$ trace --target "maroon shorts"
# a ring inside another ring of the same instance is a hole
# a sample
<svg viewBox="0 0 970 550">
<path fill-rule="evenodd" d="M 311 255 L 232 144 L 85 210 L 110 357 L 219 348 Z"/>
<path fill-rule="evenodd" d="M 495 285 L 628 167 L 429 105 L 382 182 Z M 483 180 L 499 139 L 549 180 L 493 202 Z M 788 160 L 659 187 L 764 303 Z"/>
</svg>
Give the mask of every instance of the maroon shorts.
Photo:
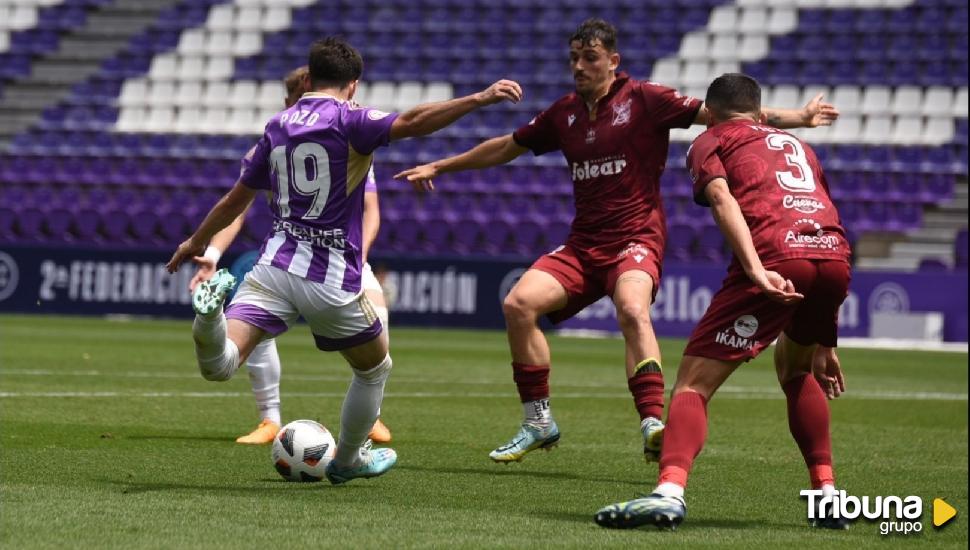
<svg viewBox="0 0 970 550">
<path fill-rule="evenodd" d="M 634 241 L 624 247 L 609 261 L 594 265 L 580 254 L 571 245 L 565 245 L 539 258 L 530 268 L 550 274 L 563 286 L 567 294 L 567 302 L 566 307 L 546 314 L 550 321 L 557 324 L 570 318 L 604 296 L 612 296 L 619 276 L 627 271 L 638 270 L 646 272 L 653 280 L 653 292 L 651 302 L 656 295 L 659 285 L 661 270 L 660 259 L 652 247 L 643 242 Z"/>
<path fill-rule="evenodd" d="M 729 274 L 691 335 L 684 354 L 721 360 L 726 362 L 745 361 L 752 359 L 775 340 L 782 331 L 795 342 L 802 345 L 819 344 L 835 348 L 837 341 L 838 309 L 847 295 L 850 278 L 850 266 L 843 261 L 795 259 L 779 262 L 768 268 L 791 280 L 796 290 L 804 295 L 804 299 L 795 305 L 783 305 L 766 298 L 744 273 Z"/>
</svg>

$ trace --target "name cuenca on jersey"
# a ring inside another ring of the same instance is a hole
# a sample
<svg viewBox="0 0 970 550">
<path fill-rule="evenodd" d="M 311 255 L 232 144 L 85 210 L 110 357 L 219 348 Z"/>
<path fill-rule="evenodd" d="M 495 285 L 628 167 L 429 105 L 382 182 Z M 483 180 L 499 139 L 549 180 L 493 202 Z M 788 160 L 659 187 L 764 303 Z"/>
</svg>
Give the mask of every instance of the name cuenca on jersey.
<svg viewBox="0 0 970 550">
<path fill-rule="evenodd" d="M 780 261 L 798 258 L 848 261 L 851 253 L 839 215 L 829 193 L 828 182 L 813 150 L 794 136 L 779 129 L 745 120 L 732 120 L 710 128 L 696 139 L 688 152 L 687 165 L 693 180 L 694 201 L 704 206 L 709 206 L 704 189 L 715 178 L 724 178 L 748 225 L 755 248 L 763 264 L 769 266 Z M 730 267 L 731 272 L 741 268 L 735 256 Z"/>
<path fill-rule="evenodd" d="M 262 244 L 258 264 L 272 266 L 313 282 L 324 284 L 337 300 L 343 301 L 359 294 L 361 287 L 362 213 L 366 180 L 371 168 L 374 149 L 388 144 L 390 128 L 397 115 L 370 108 L 356 106 L 326 94 L 308 92 L 293 106 L 277 114 L 267 123 L 263 136 L 242 164 L 241 182 L 251 188 L 271 192 L 270 208 L 274 216 L 273 228 Z"/>
</svg>

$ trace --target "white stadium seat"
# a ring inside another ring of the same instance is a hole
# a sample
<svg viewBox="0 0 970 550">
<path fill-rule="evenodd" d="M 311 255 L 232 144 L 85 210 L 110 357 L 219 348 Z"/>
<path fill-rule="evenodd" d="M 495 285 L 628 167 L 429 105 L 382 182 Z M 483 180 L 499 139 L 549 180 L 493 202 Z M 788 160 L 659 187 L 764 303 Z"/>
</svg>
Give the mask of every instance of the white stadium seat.
<svg viewBox="0 0 970 550">
<path fill-rule="evenodd" d="M 183 55 L 200 55 L 204 52 L 207 32 L 203 29 L 190 29 L 182 32 L 176 51 Z"/>
<path fill-rule="evenodd" d="M 148 117 L 145 123 L 145 130 L 149 132 L 156 132 L 161 133 L 173 131 L 175 116 L 173 107 L 150 107 Z"/>
<path fill-rule="evenodd" d="M 430 102 L 436 102 L 448 100 L 454 98 L 454 92 L 452 84 L 445 82 L 432 82 L 426 86 L 424 96 L 422 100 L 423 103 Z"/>
<path fill-rule="evenodd" d="M 424 94 L 424 86 L 421 82 L 413 81 L 407 81 L 399 84 L 396 92 L 392 110 L 398 112 L 402 112 L 419 104 Z"/>
<path fill-rule="evenodd" d="M 237 31 L 258 31 L 262 29 L 263 10 L 261 6 L 243 6 L 236 12 L 235 27 Z"/>
<path fill-rule="evenodd" d="M 923 92 L 921 87 L 913 86 L 902 86 L 895 89 L 893 97 L 891 111 L 896 115 L 912 115 L 921 112 L 923 97 Z"/>
<path fill-rule="evenodd" d="M 714 33 L 732 33 L 736 31 L 738 16 L 738 8 L 731 5 L 719 6 L 713 9 L 709 21 L 707 28 Z"/>
<path fill-rule="evenodd" d="M 231 54 L 235 57 L 246 57 L 257 54 L 262 50 L 263 43 L 262 38 L 262 33 L 253 31 L 255 32 L 240 32 L 235 35 L 232 43 Z"/>
<path fill-rule="evenodd" d="M 833 90 L 829 98 L 830 102 L 836 106 L 842 114 L 855 114 L 861 112 L 862 93 L 860 88 L 856 86 L 836 86 Z"/>
<path fill-rule="evenodd" d="M 955 96 L 953 106 L 953 115 L 959 117 L 968 117 L 968 87 L 963 87 L 958 90 Z"/>
<path fill-rule="evenodd" d="M 116 124 L 117 131 L 127 132 L 139 130 L 144 127 L 147 109 L 138 107 L 125 108 L 120 111 L 118 120 Z"/>
<path fill-rule="evenodd" d="M 828 87 L 824 86 L 807 86 L 802 89 L 802 94 L 795 104 L 788 107 L 796 108 L 804 106 L 816 96 L 820 93 L 823 94 L 823 101 L 830 103 L 832 103 L 831 97 L 832 93 Z M 833 103 L 840 111 L 841 113 L 841 107 L 838 105 Z M 782 105 L 778 105 L 778 107 L 786 107 Z"/>
<path fill-rule="evenodd" d="M 233 4 L 225 4 L 221 5 L 213 5 L 210 9 L 205 26 L 208 30 L 215 31 L 231 31 L 234 23 L 235 11 Z"/>
<path fill-rule="evenodd" d="M 829 141 L 836 143 L 842 143 L 859 142 L 862 128 L 861 117 L 855 114 L 843 114 L 833 125 L 829 135 Z"/>
<path fill-rule="evenodd" d="M 288 28 L 291 23 L 291 13 L 289 9 L 279 6 L 273 6 L 268 8 L 261 22 L 261 27 L 264 32 L 270 32 L 282 30 Z"/>
<path fill-rule="evenodd" d="M 177 112 L 173 128 L 175 132 L 184 133 L 195 133 L 200 131 L 200 127 L 202 115 L 201 108 L 197 107 L 181 107 Z"/>
<path fill-rule="evenodd" d="M 211 81 L 231 78 L 234 68 L 234 63 L 232 58 L 228 56 L 220 56 L 216 57 L 208 57 L 204 74 L 205 79 Z"/>
<path fill-rule="evenodd" d="M 955 131 L 955 123 L 953 117 L 932 117 L 927 120 L 923 133 L 924 143 L 930 145 L 938 145 L 952 141 Z"/>
<path fill-rule="evenodd" d="M 887 114 L 880 114 L 878 115 L 871 115 L 867 116 L 862 130 L 861 141 L 865 143 L 880 143 L 885 142 L 887 136 L 891 136 L 892 122 L 891 117 Z"/>
<path fill-rule="evenodd" d="M 144 78 L 128 79 L 123 83 L 119 97 L 119 105 L 126 108 L 129 107 L 147 105 L 148 87 L 147 81 Z"/>
<path fill-rule="evenodd" d="M 229 133 L 238 134 L 245 134 L 250 132 L 255 123 L 257 110 L 250 108 L 234 108 L 229 114 L 229 120 L 225 128 Z"/>
<path fill-rule="evenodd" d="M 229 55 L 232 51 L 232 32 L 227 30 L 225 31 L 213 31 L 208 33 L 207 39 L 205 45 L 205 53 L 210 56 Z"/>
<path fill-rule="evenodd" d="M 177 78 L 181 80 L 200 80 L 205 79 L 204 68 L 204 57 L 200 56 L 187 56 L 181 58 L 178 65 Z"/>
<path fill-rule="evenodd" d="M 202 121 L 200 125 L 201 132 L 206 133 L 222 133 L 226 132 L 226 127 L 229 121 L 228 114 L 228 109 L 221 107 L 211 107 L 203 110 L 202 117 Z"/>
<path fill-rule="evenodd" d="M 778 35 L 783 34 L 787 34 L 795 30 L 798 21 L 797 8 L 789 6 L 776 6 L 771 9 L 766 27 L 767 33 Z"/>
<path fill-rule="evenodd" d="M 801 92 L 799 88 L 795 86 L 782 85 L 773 88 L 769 96 L 764 98 L 764 102 L 766 106 L 778 108 L 793 108 L 797 107 L 801 96 Z"/>
<path fill-rule="evenodd" d="M 740 53 L 738 36 L 734 34 L 718 34 L 713 36 L 708 46 L 709 50 L 706 57 L 716 60 L 733 60 L 738 59 Z"/>
<path fill-rule="evenodd" d="M 886 114 L 890 113 L 891 90 L 888 86 L 867 86 L 863 93 L 861 107 L 862 113 L 867 115 L 878 114 Z"/>
<path fill-rule="evenodd" d="M 666 85 L 676 87 L 681 84 L 680 76 L 681 74 L 681 62 L 675 58 L 664 58 L 659 60 L 654 64 L 651 75 L 650 80 L 657 82 L 661 82 Z"/>
<path fill-rule="evenodd" d="M 392 83 L 386 82 L 371 83 L 368 99 L 368 106 L 384 110 L 391 110 L 394 102 L 395 87 Z"/>
<path fill-rule="evenodd" d="M 278 110 L 283 108 L 286 92 L 284 84 L 279 81 L 265 81 L 261 84 L 257 100 L 257 104 L 264 109 L 270 108 Z"/>
<path fill-rule="evenodd" d="M 743 61 L 754 61 L 765 57 L 769 54 L 770 45 L 768 36 L 763 34 L 743 34 L 738 47 L 738 58 Z"/>
<path fill-rule="evenodd" d="M 216 81 L 207 83 L 204 95 L 202 97 L 202 105 L 206 107 L 225 106 L 228 101 L 230 93 L 230 87 L 228 81 Z"/>
<path fill-rule="evenodd" d="M 709 84 L 713 77 L 710 64 L 706 61 L 700 60 L 688 61 L 684 64 L 683 71 L 679 80 L 684 85 L 689 86 Z"/>
<path fill-rule="evenodd" d="M 919 143 L 922 137 L 923 123 L 922 117 L 913 115 L 899 116 L 896 118 L 891 137 L 891 142 L 895 144 L 908 144 Z"/>
<path fill-rule="evenodd" d="M 768 19 L 768 9 L 761 7 L 756 7 L 752 6 L 743 8 L 738 23 L 737 31 L 744 33 L 756 33 L 763 32 L 767 29 Z"/>
<path fill-rule="evenodd" d="M 147 98 L 147 104 L 151 107 L 172 106 L 175 104 L 176 94 L 175 81 L 152 81 Z"/>
<path fill-rule="evenodd" d="M 37 26 L 38 20 L 37 8 L 33 6 L 14 6 L 11 11 L 9 20 L 7 22 L 7 28 L 11 30 L 22 30 L 31 28 Z"/>
<path fill-rule="evenodd" d="M 149 70 L 149 77 L 154 80 L 175 79 L 178 68 L 177 56 L 170 53 L 156 55 L 152 61 Z"/>
<path fill-rule="evenodd" d="M 196 80 L 192 81 L 180 81 L 175 96 L 175 105 L 196 105 L 200 103 L 203 92 L 203 85 L 201 81 Z"/>
<path fill-rule="evenodd" d="M 954 98 L 954 93 L 952 88 L 940 86 L 929 87 L 924 96 L 921 111 L 923 115 L 949 115 L 952 111 L 952 106 Z"/>
<path fill-rule="evenodd" d="M 228 103 L 233 108 L 255 107 L 257 103 L 257 84 L 253 81 L 237 81 L 231 84 L 231 88 Z"/>
<path fill-rule="evenodd" d="M 367 82 L 359 81 L 358 82 L 357 88 L 353 99 L 357 104 L 365 106 L 370 106 L 369 97 L 369 86 Z"/>
<path fill-rule="evenodd" d="M 701 59 L 708 59 L 711 54 L 709 43 L 709 35 L 702 31 L 700 32 L 691 32 L 686 34 L 682 40 L 679 52 L 680 58 L 688 60 Z"/>
</svg>

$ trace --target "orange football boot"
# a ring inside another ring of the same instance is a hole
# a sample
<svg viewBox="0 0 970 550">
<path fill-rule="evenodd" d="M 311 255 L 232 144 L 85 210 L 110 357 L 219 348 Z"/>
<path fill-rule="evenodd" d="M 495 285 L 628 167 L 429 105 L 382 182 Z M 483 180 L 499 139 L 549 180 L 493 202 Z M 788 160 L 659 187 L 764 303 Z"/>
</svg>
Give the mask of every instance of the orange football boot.
<svg viewBox="0 0 970 550">
<path fill-rule="evenodd" d="M 281 429 L 280 425 L 268 419 L 263 419 L 256 429 L 250 433 L 236 439 L 236 443 L 256 445 L 261 445 L 270 444 Z"/>
<path fill-rule="evenodd" d="M 378 418 L 371 430 L 368 437 L 375 443 L 386 443 L 390 442 L 392 437 L 390 432 L 386 425 Z"/>
</svg>

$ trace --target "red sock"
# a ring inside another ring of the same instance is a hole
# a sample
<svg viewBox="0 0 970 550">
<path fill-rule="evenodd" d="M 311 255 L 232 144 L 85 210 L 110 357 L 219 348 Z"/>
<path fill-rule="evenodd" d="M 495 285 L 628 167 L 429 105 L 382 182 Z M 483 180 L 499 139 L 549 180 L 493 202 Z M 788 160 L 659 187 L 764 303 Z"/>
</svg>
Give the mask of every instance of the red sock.
<svg viewBox="0 0 970 550">
<path fill-rule="evenodd" d="M 671 482 L 686 488 L 688 474 L 694 460 L 703 447 L 707 433 L 707 420 L 706 399 L 698 393 L 688 391 L 677 394 L 672 398 L 669 408 L 667 423 L 664 431 L 660 465 L 660 473 L 658 483 Z"/>
<path fill-rule="evenodd" d="M 514 362 L 512 362 L 513 372 L 513 377 L 520 395 L 521 402 L 535 401 L 549 398 L 549 386 L 548 382 L 550 369 L 550 365 L 531 365 Z"/>
<path fill-rule="evenodd" d="M 664 404 L 664 382 L 662 372 L 640 372 L 628 379 L 628 387 L 634 399 L 635 406 L 642 420 L 648 417 L 661 418 Z"/>
<path fill-rule="evenodd" d="M 809 470 L 812 487 L 817 490 L 824 484 L 834 484 L 834 475 L 832 464 L 831 442 L 829 429 L 830 423 L 830 414 L 826 399 L 814 376 L 805 375 L 787 382 L 782 388 L 787 397 L 789 426 L 792 435 L 799 447 Z"/>
</svg>

